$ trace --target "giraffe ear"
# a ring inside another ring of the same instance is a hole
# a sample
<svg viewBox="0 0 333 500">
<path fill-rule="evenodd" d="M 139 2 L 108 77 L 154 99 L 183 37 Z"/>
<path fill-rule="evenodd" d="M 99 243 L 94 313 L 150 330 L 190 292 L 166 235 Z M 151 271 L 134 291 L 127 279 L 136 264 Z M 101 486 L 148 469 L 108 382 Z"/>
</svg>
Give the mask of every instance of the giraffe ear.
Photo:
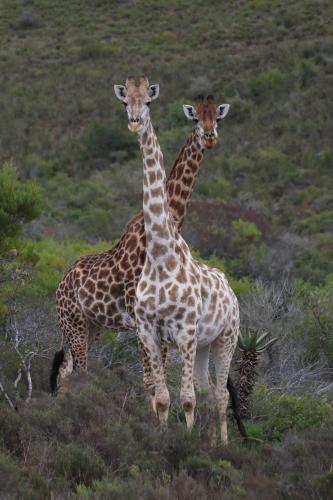
<svg viewBox="0 0 333 500">
<path fill-rule="evenodd" d="M 222 104 L 218 106 L 216 111 L 217 119 L 216 117 L 217 121 L 218 121 L 224 118 L 228 113 L 230 106 L 229 104 Z"/>
<path fill-rule="evenodd" d="M 127 93 L 126 87 L 122 85 L 114 85 L 114 89 L 116 97 L 123 102 L 126 97 Z"/>
<path fill-rule="evenodd" d="M 154 84 L 149 87 L 149 91 L 148 93 L 151 100 L 154 100 L 158 98 L 159 94 L 159 84 Z"/>
<path fill-rule="evenodd" d="M 191 120 L 195 120 L 197 121 L 196 111 L 194 107 L 190 105 L 183 105 L 183 110 L 186 117 Z"/>
</svg>

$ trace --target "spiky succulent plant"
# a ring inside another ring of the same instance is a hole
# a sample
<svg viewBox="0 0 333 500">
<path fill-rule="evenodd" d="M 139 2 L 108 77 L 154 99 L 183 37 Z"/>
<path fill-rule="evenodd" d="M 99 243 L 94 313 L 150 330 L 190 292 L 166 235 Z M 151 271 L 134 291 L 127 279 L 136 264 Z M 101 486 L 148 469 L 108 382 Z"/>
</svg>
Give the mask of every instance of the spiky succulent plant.
<svg viewBox="0 0 333 500">
<path fill-rule="evenodd" d="M 245 418 L 249 416 L 250 404 L 252 394 L 255 382 L 256 371 L 256 367 L 258 363 L 259 356 L 271 345 L 278 339 L 276 338 L 269 338 L 269 332 L 260 333 L 248 330 L 240 334 L 238 341 L 238 347 L 241 352 L 241 356 L 238 362 L 238 371 L 239 373 L 236 388 L 237 386 L 240 407 L 241 417 Z"/>
</svg>

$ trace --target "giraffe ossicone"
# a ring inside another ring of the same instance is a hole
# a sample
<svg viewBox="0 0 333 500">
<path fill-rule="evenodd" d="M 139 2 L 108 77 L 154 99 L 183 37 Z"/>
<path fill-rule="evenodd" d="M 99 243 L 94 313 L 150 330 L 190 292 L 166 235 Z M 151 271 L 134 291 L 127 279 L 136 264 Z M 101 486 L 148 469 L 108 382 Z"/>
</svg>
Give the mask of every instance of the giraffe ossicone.
<svg viewBox="0 0 333 500">
<path fill-rule="evenodd" d="M 153 383 L 156 408 L 161 426 L 167 422 L 170 399 L 164 372 L 161 346 L 168 344 L 178 347 L 182 360 L 182 370 L 180 400 L 184 409 L 188 428 L 193 426 L 196 400 L 194 389 L 194 381 L 198 389 L 207 390 L 216 403 L 221 423 L 220 433 L 222 443 L 227 445 L 227 408 L 228 400 L 227 383 L 231 360 L 235 349 L 239 332 L 239 315 L 238 302 L 223 273 L 216 269 L 212 269 L 192 258 L 189 248 L 179 232 L 172 215 L 171 204 L 169 209 L 162 153 L 150 119 L 148 104 L 150 87 L 147 78 L 143 77 L 137 87 L 131 78 L 129 86 L 127 82 L 121 94 L 116 94 L 126 105 L 130 129 L 138 134 L 139 142 L 143 158 L 143 213 L 146 237 L 146 256 L 136 290 L 135 313 L 137 331 L 144 352 L 148 359 Z M 208 362 L 211 348 L 216 372 L 216 383 L 213 387 L 209 379 Z M 134 119 L 141 125 L 137 127 L 132 127 L 130 122 Z"/>
</svg>

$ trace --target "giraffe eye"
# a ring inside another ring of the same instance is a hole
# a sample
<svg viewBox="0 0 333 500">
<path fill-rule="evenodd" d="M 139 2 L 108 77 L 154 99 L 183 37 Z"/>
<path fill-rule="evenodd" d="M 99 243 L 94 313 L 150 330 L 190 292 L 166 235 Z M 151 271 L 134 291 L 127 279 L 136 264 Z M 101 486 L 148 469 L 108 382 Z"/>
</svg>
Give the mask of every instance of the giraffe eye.
<svg viewBox="0 0 333 500">
<path fill-rule="evenodd" d="M 149 102 L 146 102 L 146 105 L 149 107 L 151 103 L 151 101 L 147 101 Z"/>
<path fill-rule="evenodd" d="M 125 102 L 123 102 L 123 104 L 126 108 L 128 104 Z"/>
</svg>

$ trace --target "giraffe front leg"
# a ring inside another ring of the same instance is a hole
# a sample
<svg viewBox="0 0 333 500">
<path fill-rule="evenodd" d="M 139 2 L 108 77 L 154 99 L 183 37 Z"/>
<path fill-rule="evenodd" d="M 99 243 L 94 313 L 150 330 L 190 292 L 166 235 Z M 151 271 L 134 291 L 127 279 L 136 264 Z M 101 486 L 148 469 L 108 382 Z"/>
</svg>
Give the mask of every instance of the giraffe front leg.
<svg viewBox="0 0 333 500">
<path fill-rule="evenodd" d="M 155 407 L 159 422 L 161 427 L 165 427 L 167 423 L 168 415 L 170 404 L 170 396 L 165 381 L 162 357 L 161 348 L 155 337 L 155 333 L 148 335 L 143 327 L 139 326 L 138 329 L 138 335 L 148 359 L 151 372 L 151 379 L 153 383 L 155 391 Z"/>
<path fill-rule="evenodd" d="M 138 337 L 138 343 L 140 354 L 142 359 L 143 367 L 143 380 L 144 390 L 148 398 L 150 406 L 153 412 L 157 415 L 156 408 L 155 387 L 152 376 L 149 357 L 141 340 Z"/>
<path fill-rule="evenodd" d="M 185 416 L 188 430 L 191 430 L 194 423 L 194 412 L 196 404 L 196 399 L 194 389 L 194 368 L 197 342 L 195 334 L 195 330 L 189 330 L 189 332 L 181 336 L 183 341 L 177 343 L 181 354 L 182 364 L 181 387 L 180 398 L 181 404 L 185 412 Z"/>
</svg>

